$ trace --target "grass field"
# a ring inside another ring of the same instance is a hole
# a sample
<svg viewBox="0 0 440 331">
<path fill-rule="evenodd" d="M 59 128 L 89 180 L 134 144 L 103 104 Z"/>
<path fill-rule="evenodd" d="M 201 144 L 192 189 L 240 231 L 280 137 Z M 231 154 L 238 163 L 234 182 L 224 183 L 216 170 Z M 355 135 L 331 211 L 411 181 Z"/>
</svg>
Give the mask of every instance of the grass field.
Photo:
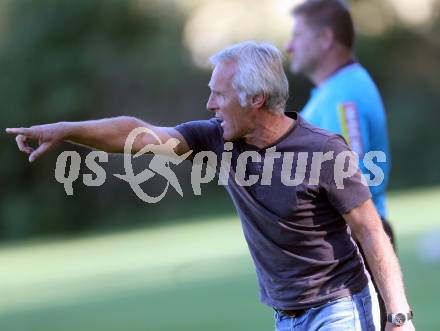
<svg viewBox="0 0 440 331">
<path fill-rule="evenodd" d="M 195 222 L 150 229 L 144 229 L 77 239 L 46 242 L 34 242 L 0 247 L 0 331 L 79 331 L 144 330 L 153 331 L 171 330 L 190 331 L 213 330 L 273 330 L 272 310 L 258 303 L 255 274 L 237 218 L 233 216 L 206 222 Z M 440 188 L 392 194 L 390 198 L 390 216 L 397 231 L 397 244 L 409 297 L 416 313 L 415 322 L 418 330 L 435 331 L 440 329 L 440 316 L 438 312 L 440 292 L 440 261 L 425 261 L 421 258 L 420 247 L 427 233 L 440 230 L 439 214 L 440 208 Z M 436 243 L 440 245 L 440 234 Z"/>
</svg>

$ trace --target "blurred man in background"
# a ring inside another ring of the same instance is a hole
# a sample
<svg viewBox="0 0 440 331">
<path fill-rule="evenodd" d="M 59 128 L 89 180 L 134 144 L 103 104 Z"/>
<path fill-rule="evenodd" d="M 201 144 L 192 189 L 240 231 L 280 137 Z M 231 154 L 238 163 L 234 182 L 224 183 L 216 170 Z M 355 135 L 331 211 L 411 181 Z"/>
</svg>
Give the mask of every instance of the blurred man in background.
<svg viewBox="0 0 440 331">
<path fill-rule="evenodd" d="M 373 201 L 382 220 L 385 231 L 394 243 L 394 238 L 392 228 L 387 220 L 386 197 L 385 191 L 387 187 L 390 161 L 386 117 L 382 101 L 376 85 L 368 73 L 355 59 L 353 48 L 355 34 L 351 15 L 346 5 L 339 0 L 309 0 L 295 7 L 293 11 L 295 23 L 292 39 L 287 45 L 287 50 L 292 56 L 290 69 L 293 73 L 302 74 L 312 81 L 315 86 L 308 101 L 301 114 L 306 120 L 319 127 L 342 135 L 350 146 L 359 156 L 361 169 L 364 174 L 371 175 L 363 161 L 365 154 L 371 151 L 379 151 L 384 153 L 385 159 L 377 159 L 377 165 L 381 168 L 384 175 L 384 180 L 376 186 L 370 186 Z M 386 319 L 386 310 L 381 299 L 382 329 Z"/>
<path fill-rule="evenodd" d="M 260 290 L 260 298 L 263 303 L 275 309 L 277 331 L 294 330 L 377 330 L 378 322 L 377 296 L 365 270 L 357 248 L 350 234 L 349 225 L 364 250 L 381 292 L 392 315 L 393 323 L 388 326 L 388 330 L 413 331 L 412 315 L 405 293 L 398 261 L 372 202 L 369 188 L 362 184 L 359 170 L 345 179 L 343 188 L 338 187 L 335 178 L 337 174 L 335 162 L 322 162 L 318 185 L 309 185 L 306 181 L 298 185 L 286 185 L 283 181 L 283 158 L 288 154 L 332 152 L 335 156 L 350 150 L 341 137 L 311 125 L 295 113 L 285 114 L 285 107 L 288 96 L 288 83 L 282 65 L 282 56 L 276 48 L 270 45 L 246 42 L 225 48 L 211 58 L 214 68 L 209 85 L 211 92 L 206 107 L 216 115 L 210 120 L 192 121 L 172 127 L 159 127 L 128 116 L 83 122 L 63 122 L 24 128 L 7 129 L 8 133 L 17 135 L 16 139 L 19 149 L 28 154 L 31 162 L 65 140 L 109 152 L 123 152 L 127 137 L 137 128 L 146 128 L 165 142 L 176 138 L 179 142 L 174 151 L 180 156 L 192 150 L 195 154 L 208 151 L 216 157 L 216 170 L 221 174 L 226 167 L 226 188 L 237 209 L 252 258 L 255 264 Z M 159 143 L 151 134 L 138 135 L 131 150 L 134 154 L 146 146 Z M 297 169 L 299 156 L 288 161 L 292 169 Z M 273 167 L 265 178 L 266 159 Z M 260 180 L 248 185 L 243 183 L 261 175 Z M 35 149 L 29 144 L 33 139 L 39 142 Z M 222 162 L 229 158 L 229 167 Z M 281 155 L 275 156 L 275 149 Z"/>
</svg>

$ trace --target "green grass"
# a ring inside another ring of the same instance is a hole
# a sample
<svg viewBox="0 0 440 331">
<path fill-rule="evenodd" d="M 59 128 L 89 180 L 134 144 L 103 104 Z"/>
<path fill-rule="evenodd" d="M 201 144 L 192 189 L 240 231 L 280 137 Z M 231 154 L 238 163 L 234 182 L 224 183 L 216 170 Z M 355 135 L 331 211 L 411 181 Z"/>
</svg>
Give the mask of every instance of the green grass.
<svg viewBox="0 0 440 331">
<path fill-rule="evenodd" d="M 415 324 L 418 331 L 438 331 L 440 324 L 440 316 L 438 312 L 440 293 L 440 261 L 433 263 L 422 262 L 420 248 L 423 237 L 436 231 L 438 240 L 437 253 L 440 249 L 440 189 L 435 188 L 391 194 L 390 199 L 390 217 L 397 235 L 397 246 L 398 254 L 401 264 L 408 297 L 415 312 Z"/>
<path fill-rule="evenodd" d="M 144 229 L 64 241 L 36 242 L 0 248 L 0 331 L 77 331 L 146 330 L 150 331 L 171 330 L 193 331 L 204 330 L 272 330 L 273 326 L 271 309 L 260 304 L 253 266 L 247 251 L 238 220 L 232 216 L 203 223 L 197 222 L 151 229 Z M 440 227 L 437 216 L 440 209 L 440 189 L 425 190 L 397 193 L 390 196 L 390 217 L 397 231 L 398 249 L 409 297 L 416 314 L 415 322 L 418 330 L 437 330 L 440 323 L 440 315 L 436 311 L 440 288 L 436 282 L 440 277 L 440 262 L 429 264 L 422 262 L 419 255 L 419 243 L 424 234 Z"/>
</svg>

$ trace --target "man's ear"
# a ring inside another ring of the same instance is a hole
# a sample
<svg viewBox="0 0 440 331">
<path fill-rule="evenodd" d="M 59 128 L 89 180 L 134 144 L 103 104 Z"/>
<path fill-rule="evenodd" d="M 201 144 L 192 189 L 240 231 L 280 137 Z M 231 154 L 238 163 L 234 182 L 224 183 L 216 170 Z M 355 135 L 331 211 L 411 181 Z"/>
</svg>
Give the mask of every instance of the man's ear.
<svg viewBox="0 0 440 331">
<path fill-rule="evenodd" d="M 332 46 L 333 48 L 334 41 L 335 43 L 334 33 L 331 28 L 327 27 L 325 27 L 321 30 L 320 41 L 321 45 L 325 50 L 329 50 Z"/>
<path fill-rule="evenodd" d="M 264 93 L 260 93 L 251 97 L 251 107 L 254 108 L 258 109 L 264 107 L 267 99 L 267 97 Z"/>
</svg>

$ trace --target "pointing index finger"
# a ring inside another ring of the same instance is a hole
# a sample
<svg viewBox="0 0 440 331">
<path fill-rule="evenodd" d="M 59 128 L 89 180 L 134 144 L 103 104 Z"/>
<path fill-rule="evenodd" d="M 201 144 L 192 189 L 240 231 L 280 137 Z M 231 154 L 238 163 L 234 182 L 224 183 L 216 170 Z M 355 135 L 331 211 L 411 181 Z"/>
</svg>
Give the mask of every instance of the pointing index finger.
<svg viewBox="0 0 440 331">
<path fill-rule="evenodd" d="M 6 133 L 11 134 L 18 134 L 27 135 L 31 134 L 32 130 L 28 128 L 6 128 Z"/>
</svg>

